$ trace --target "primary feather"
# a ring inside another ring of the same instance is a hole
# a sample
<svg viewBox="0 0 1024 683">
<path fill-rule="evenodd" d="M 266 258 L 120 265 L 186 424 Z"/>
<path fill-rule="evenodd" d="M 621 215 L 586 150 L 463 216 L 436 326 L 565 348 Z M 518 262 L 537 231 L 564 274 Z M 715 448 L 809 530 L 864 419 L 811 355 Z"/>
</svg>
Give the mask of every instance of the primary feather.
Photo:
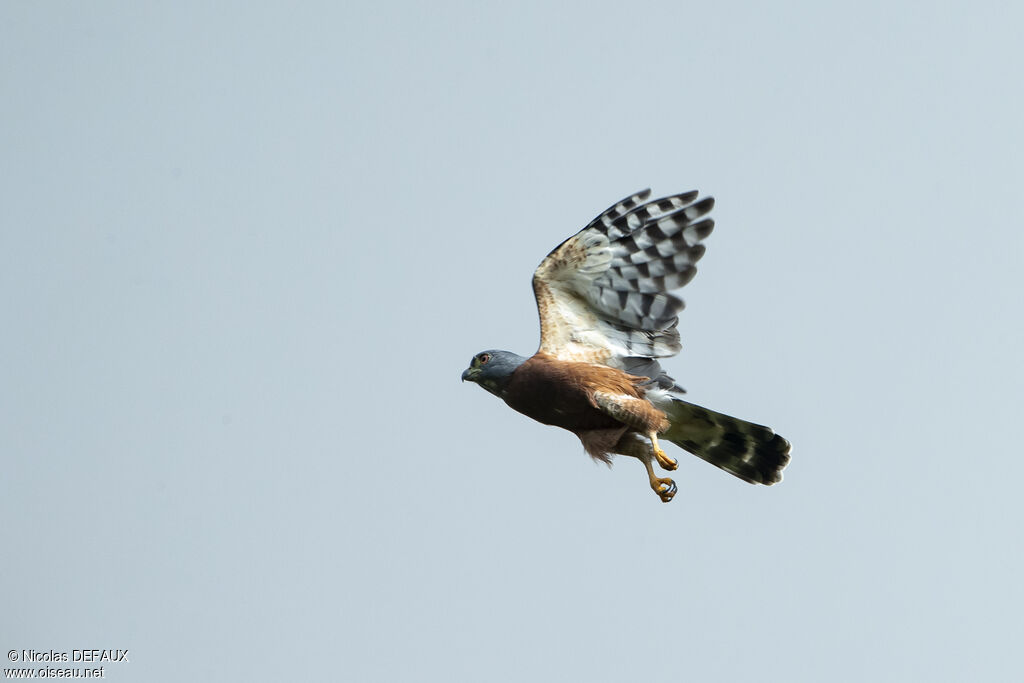
<svg viewBox="0 0 1024 683">
<path fill-rule="evenodd" d="M 534 286 L 541 322 L 541 350 L 562 359 L 598 362 L 622 369 L 637 368 L 637 359 L 654 359 L 673 355 L 680 350 L 677 315 L 684 307 L 683 301 L 667 291 L 684 286 L 696 273 L 696 265 L 706 250 L 700 242 L 712 232 L 714 221 L 705 217 L 715 202 L 709 197 L 696 201 L 696 190 L 643 203 L 651 191 L 645 190 L 620 201 L 592 220 L 585 228 L 555 248 L 534 272 Z M 643 365 L 658 372 L 648 375 L 655 379 L 662 374 L 656 363 Z"/>
</svg>

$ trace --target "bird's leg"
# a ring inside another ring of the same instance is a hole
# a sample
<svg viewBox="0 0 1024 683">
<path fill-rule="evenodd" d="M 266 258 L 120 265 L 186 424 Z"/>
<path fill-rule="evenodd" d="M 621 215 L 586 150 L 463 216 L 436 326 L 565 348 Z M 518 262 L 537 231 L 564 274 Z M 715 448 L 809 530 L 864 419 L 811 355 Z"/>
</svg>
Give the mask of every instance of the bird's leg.
<svg viewBox="0 0 1024 683">
<path fill-rule="evenodd" d="M 670 502 L 673 498 L 677 491 L 677 487 L 674 481 L 669 478 L 660 478 L 656 476 L 650 457 L 642 459 L 647 470 L 651 487 L 657 495 L 661 498 L 662 502 Z"/>
<path fill-rule="evenodd" d="M 675 459 L 667 455 L 659 446 L 656 433 L 651 431 L 648 435 L 651 442 L 653 453 L 659 464 L 664 469 L 670 471 L 677 469 L 678 463 Z"/>
<path fill-rule="evenodd" d="M 650 486 L 663 502 L 670 502 L 678 490 L 673 479 L 657 477 L 653 467 L 653 448 L 637 432 L 626 432 L 615 446 L 615 452 L 637 458 L 643 462 L 649 477 Z"/>
</svg>

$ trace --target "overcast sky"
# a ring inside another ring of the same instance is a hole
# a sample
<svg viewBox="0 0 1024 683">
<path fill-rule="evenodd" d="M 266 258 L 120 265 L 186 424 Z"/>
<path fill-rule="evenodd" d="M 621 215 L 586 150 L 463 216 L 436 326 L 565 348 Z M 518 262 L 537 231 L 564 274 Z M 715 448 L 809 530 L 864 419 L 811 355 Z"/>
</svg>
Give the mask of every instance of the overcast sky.
<svg viewBox="0 0 1024 683">
<path fill-rule="evenodd" d="M 4 529 L 0 645 L 5 650 L 130 649 L 130 664 L 107 664 L 108 680 L 569 681 L 1007 681 L 1020 679 L 1022 410 L 1024 109 L 1019 4 L 863 2 L 849 3 L 215 3 L 3 3 L 0 13 L 0 313 L 0 515 Z M 493 347 L 531 354 L 539 336 L 529 277 L 542 256 L 611 203 L 649 185 L 657 196 L 693 189 L 716 196 L 716 226 L 696 279 L 683 290 L 682 354 L 663 363 L 696 403 L 773 427 L 794 444 L 783 484 L 755 488 L 681 451 L 676 500 L 662 505 L 635 459 L 595 466 L 572 434 L 532 422 L 458 376 L 476 351 Z"/>
</svg>

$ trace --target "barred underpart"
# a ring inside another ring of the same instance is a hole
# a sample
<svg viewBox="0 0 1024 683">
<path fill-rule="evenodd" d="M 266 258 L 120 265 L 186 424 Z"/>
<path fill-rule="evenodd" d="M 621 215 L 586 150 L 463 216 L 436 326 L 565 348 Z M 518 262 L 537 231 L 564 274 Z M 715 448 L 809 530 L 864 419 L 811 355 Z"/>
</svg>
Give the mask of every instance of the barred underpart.
<svg viewBox="0 0 1024 683">
<path fill-rule="evenodd" d="M 664 414 L 645 399 L 621 394 L 615 394 L 603 391 L 595 391 L 592 395 L 593 404 L 603 412 L 631 428 L 645 433 L 653 431 L 658 432 L 668 429 L 669 425 Z"/>
</svg>

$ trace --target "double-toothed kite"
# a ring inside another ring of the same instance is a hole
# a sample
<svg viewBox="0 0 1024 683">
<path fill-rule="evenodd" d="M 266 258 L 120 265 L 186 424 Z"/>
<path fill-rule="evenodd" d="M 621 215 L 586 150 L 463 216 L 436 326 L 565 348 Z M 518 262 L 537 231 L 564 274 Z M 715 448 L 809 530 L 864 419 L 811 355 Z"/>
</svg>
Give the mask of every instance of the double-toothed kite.
<svg viewBox="0 0 1024 683">
<path fill-rule="evenodd" d="M 666 503 L 678 491 L 673 479 L 656 477 L 652 461 L 669 471 L 679 465 L 659 447 L 659 437 L 750 483 L 773 484 L 782 480 L 782 471 L 790 459 L 790 443 L 768 428 L 718 413 L 682 400 L 683 391 L 655 360 L 677 354 L 681 347 L 677 324 L 683 301 L 669 292 L 690 282 L 706 249 L 701 242 L 712 232 L 714 221 L 706 216 L 715 204 L 711 196 L 699 200 L 695 191 L 646 202 L 651 190 L 645 190 L 616 203 L 547 255 L 533 275 L 533 286 L 540 315 L 541 339 L 539 350 L 529 359 L 500 349 L 478 353 L 461 376 L 501 398 L 515 410 L 545 424 L 561 427 L 576 434 L 591 457 L 610 464 L 612 453 L 636 457 L 645 464 L 652 489 Z"/>
</svg>

